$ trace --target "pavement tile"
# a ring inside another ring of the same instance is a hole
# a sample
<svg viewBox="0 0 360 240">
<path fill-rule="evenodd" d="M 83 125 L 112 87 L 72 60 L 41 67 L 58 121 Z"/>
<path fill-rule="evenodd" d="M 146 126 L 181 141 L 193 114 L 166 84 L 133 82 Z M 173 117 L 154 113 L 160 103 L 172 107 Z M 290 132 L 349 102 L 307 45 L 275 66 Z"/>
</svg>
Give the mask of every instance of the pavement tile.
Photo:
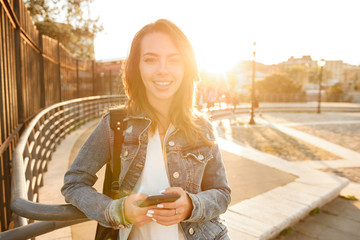
<svg viewBox="0 0 360 240">
<path fill-rule="evenodd" d="M 337 215 L 341 215 L 346 209 L 348 204 L 347 200 L 343 199 L 339 197 L 338 198 L 322 207 L 323 212 L 324 211 L 327 211 L 331 213 L 332 214 Z M 345 200 L 345 204 L 344 202 Z"/>
<path fill-rule="evenodd" d="M 228 225 L 229 235 L 230 239 L 234 240 L 238 239 L 245 240 L 256 240 L 260 239 L 256 237 L 248 234 L 244 232 L 240 231 L 237 229 L 230 225 L 229 227 Z"/>
<path fill-rule="evenodd" d="M 358 199 L 360 200 L 360 184 L 358 183 L 350 182 L 346 187 L 342 189 L 340 193 L 342 196 L 346 196 L 349 195 L 354 196 Z"/>
<path fill-rule="evenodd" d="M 95 221 L 89 221 L 71 226 L 72 238 L 72 240 L 85 240 L 94 239 L 96 231 L 97 222 Z"/>
<path fill-rule="evenodd" d="M 313 184 L 310 184 L 297 181 L 293 181 L 295 182 L 290 183 L 285 187 L 290 190 L 294 190 L 299 192 L 303 192 L 308 194 L 322 198 L 324 197 L 322 196 L 328 195 L 331 190 L 327 186 L 326 188 L 322 186 L 321 187 Z"/>
<path fill-rule="evenodd" d="M 310 209 L 313 208 L 319 204 L 320 200 L 318 196 L 315 196 L 304 192 L 300 192 L 292 189 L 290 189 L 286 186 L 284 187 L 279 187 L 273 190 L 272 189 L 272 194 L 279 196 L 290 201 L 292 201 L 300 203 L 304 205 L 309 206 Z"/>
<path fill-rule="evenodd" d="M 255 237 L 259 239 L 264 239 L 264 236 L 266 236 L 278 230 L 274 227 L 270 225 L 252 218 L 239 214 L 229 211 L 228 211 L 222 215 L 225 219 L 227 226 L 228 226 L 239 231 Z"/>
<path fill-rule="evenodd" d="M 269 225 L 278 228 L 279 231 L 282 230 L 283 224 L 284 226 L 286 222 L 284 221 L 288 216 L 281 213 L 277 211 L 275 212 L 271 212 L 267 210 L 269 209 L 250 206 L 245 205 L 247 204 L 238 204 L 236 208 L 232 208 L 229 210 L 237 213 L 241 215 L 248 216 L 246 217 L 252 218 Z"/>
<path fill-rule="evenodd" d="M 298 232 L 307 236 L 312 237 L 318 239 L 318 236 L 328 227 L 318 222 L 313 218 L 315 217 L 308 216 L 303 220 L 298 223 L 293 229 Z"/>
<path fill-rule="evenodd" d="M 342 212 L 341 212 L 340 216 L 345 217 L 348 219 L 352 220 L 359 223 L 360 225 L 360 208 L 356 208 L 353 206 L 349 206 Z M 360 232 L 360 229 L 359 230 Z"/>
<path fill-rule="evenodd" d="M 295 231 L 293 231 L 285 236 L 279 236 L 275 239 L 278 240 L 282 240 L 286 238 L 286 240 L 314 240 L 318 238 L 314 238 L 306 235 L 302 233 Z"/>
<path fill-rule="evenodd" d="M 359 240 L 359 235 L 355 235 L 351 233 L 347 232 L 338 231 L 338 230 L 331 227 L 328 227 L 318 235 L 319 239 L 330 240 Z M 358 227 L 357 230 L 359 229 Z"/>
<path fill-rule="evenodd" d="M 358 221 L 354 221 L 350 219 L 340 216 L 336 216 L 329 214 L 323 213 L 325 212 L 320 211 L 320 213 L 316 216 L 315 221 L 324 225 L 325 225 L 330 228 L 334 229 L 339 230 L 342 232 L 351 234 L 357 236 L 360 240 L 360 222 Z"/>
</svg>

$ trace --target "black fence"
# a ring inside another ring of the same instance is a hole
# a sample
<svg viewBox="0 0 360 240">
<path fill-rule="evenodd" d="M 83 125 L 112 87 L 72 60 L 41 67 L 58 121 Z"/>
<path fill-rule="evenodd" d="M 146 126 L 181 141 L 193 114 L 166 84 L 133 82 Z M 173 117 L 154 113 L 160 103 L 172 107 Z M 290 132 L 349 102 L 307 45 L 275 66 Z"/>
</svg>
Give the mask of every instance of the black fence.
<svg viewBox="0 0 360 240">
<path fill-rule="evenodd" d="M 10 196 L 13 153 L 16 144 L 23 129 L 35 115 L 43 109 L 60 102 L 79 98 L 97 95 L 117 94 L 121 92 L 115 85 L 121 86 L 120 81 L 120 67 L 123 62 L 117 62 L 117 69 L 111 72 L 105 69 L 102 70 L 104 78 L 98 78 L 97 69 L 105 63 L 96 64 L 94 60 L 77 59 L 57 41 L 47 36 L 39 34 L 22 0 L 2 0 L 0 4 L 0 175 L 1 179 L 0 188 L 1 197 L 0 204 L 0 232 L 11 228 L 12 213 L 10 209 Z"/>
</svg>

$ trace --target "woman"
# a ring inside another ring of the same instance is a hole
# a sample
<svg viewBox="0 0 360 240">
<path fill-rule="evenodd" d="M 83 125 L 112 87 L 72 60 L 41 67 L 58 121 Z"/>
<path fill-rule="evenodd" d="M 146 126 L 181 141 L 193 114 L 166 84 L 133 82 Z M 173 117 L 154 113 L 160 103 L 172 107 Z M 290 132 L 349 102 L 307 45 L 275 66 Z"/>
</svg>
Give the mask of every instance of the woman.
<svg viewBox="0 0 360 240">
<path fill-rule="evenodd" d="M 105 115 L 97 127 L 83 146 L 71 167 L 65 175 L 65 183 L 61 191 L 66 199 L 86 214 L 89 218 L 97 220 L 102 225 L 119 229 L 119 239 L 228 239 L 226 227 L 219 221 L 219 215 L 225 212 L 230 201 L 230 189 L 227 184 L 225 172 L 218 146 L 215 141 L 210 122 L 194 112 L 193 104 L 195 83 L 199 80 L 197 67 L 191 44 L 181 30 L 170 21 L 162 19 L 145 26 L 134 37 L 126 64 L 123 78 L 128 100 L 125 106 L 128 116 L 124 119 L 127 127 L 123 131 L 124 138 L 121 154 L 121 171 L 119 179 L 120 190 L 128 195 L 114 200 L 97 192 L 92 187 L 96 180 L 96 173 L 112 156 L 113 133 L 109 125 L 109 115 Z M 181 197 L 173 202 L 147 207 L 139 207 L 138 202 L 143 200 L 149 195 L 178 193 Z"/>
</svg>

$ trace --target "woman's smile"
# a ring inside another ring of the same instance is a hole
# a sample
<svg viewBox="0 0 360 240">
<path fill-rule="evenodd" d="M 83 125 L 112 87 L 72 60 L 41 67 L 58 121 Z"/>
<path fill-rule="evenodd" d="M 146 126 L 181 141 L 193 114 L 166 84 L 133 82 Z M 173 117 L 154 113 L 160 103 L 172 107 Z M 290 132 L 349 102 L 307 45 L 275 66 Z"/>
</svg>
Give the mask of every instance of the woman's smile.
<svg viewBox="0 0 360 240">
<path fill-rule="evenodd" d="M 158 106 L 165 103 L 164 101 L 170 103 L 181 84 L 184 76 L 184 66 L 181 55 L 169 36 L 159 32 L 155 32 L 149 34 L 144 37 L 141 43 L 140 62 L 139 66 L 141 78 L 146 90 L 146 96 L 149 102 L 153 106 Z"/>
</svg>

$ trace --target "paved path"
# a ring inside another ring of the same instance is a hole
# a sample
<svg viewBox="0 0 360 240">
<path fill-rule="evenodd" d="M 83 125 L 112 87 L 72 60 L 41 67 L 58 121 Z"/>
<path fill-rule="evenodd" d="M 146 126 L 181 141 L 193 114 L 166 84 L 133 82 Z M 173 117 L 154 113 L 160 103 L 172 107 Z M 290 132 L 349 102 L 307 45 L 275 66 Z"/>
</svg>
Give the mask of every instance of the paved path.
<svg viewBox="0 0 360 240">
<path fill-rule="evenodd" d="M 229 183 L 233 191 L 231 206 L 225 217 L 229 226 L 232 239 L 268 239 L 277 235 L 280 231 L 304 218 L 311 210 L 328 202 L 335 198 L 344 185 L 345 181 L 330 174 L 311 169 L 307 166 L 302 166 L 298 164 L 288 162 L 241 145 L 232 139 L 230 134 L 226 131 L 220 134 L 219 142 L 225 162 Z M 56 203 L 63 202 L 63 198 L 59 192 L 63 179 L 63 175 L 69 165 L 63 162 L 71 162 L 79 149 L 96 124 L 96 120 L 86 124 L 68 135 L 58 147 L 49 166 L 49 171 L 45 176 L 45 185 L 40 192 L 41 202 Z M 93 221 L 54 231 L 36 239 L 72 239 L 91 239 L 94 234 L 96 225 Z M 352 183 L 343 190 L 344 194 L 354 195 L 356 191 L 360 193 L 358 186 Z M 298 233 L 296 226 L 294 233 Z M 306 238 L 293 238 L 297 239 L 308 239 Z M 282 126 L 282 130 L 287 130 Z M 304 136 L 304 140 L 309 139 Z M 355 204 L 355 208 L 360 206 Z"/>
<path fill-rule="evenodd" d="M 287 229 L 292 233 L 285 235 L 280 235 L 277 239 L 336 239 L 360 239 L 360 202 L 347 200 L 339 197 L 333 201 L 321 208 L 316 216 L 309 216 L 302 220 L 297 224 Z M 321 169 L 327 169 L 328 171 L 339 170 L 339 167 L 347 167 L 342 170 L 350 171 L 355 180 L 355 173 L 358 177 L 360 173 L 360 154 L 356 152 L 316 137 L 284 126 L 293 126 L 307 124 L 315 125 L 309 122 L 276 124 L 265 121 L 257 117 L 256 122 L 270 126 L 282 131 L 285 133 L 301 139 L 326 150 L 340 155 L 343 159 L 334 161 L 307 161 L 295 162 L 294 165 L 304 166 Z M 344 196 L 354 196 L 360 199 L 360 185 L 356 183 L 352 182 L 339 193 Z M 231 139 L 231 134 L 227 133 L 228 129 L 221 133 L 223 137 Z M 315 122 L 315 124 L 338 124 L 338 122 L 326 122 Z M 351 122 L 342 121 L 348 124 L 358 124 L 360 121 L 349 121 Z M 353 134 L 349 137 L 357 139 Z M 223 122 L 225 128 L 229 125 Z M 345 136 L 337 136 L 341 139 Z M 345 172 L 346 177 L 350 174 Z"/>
</svg>

